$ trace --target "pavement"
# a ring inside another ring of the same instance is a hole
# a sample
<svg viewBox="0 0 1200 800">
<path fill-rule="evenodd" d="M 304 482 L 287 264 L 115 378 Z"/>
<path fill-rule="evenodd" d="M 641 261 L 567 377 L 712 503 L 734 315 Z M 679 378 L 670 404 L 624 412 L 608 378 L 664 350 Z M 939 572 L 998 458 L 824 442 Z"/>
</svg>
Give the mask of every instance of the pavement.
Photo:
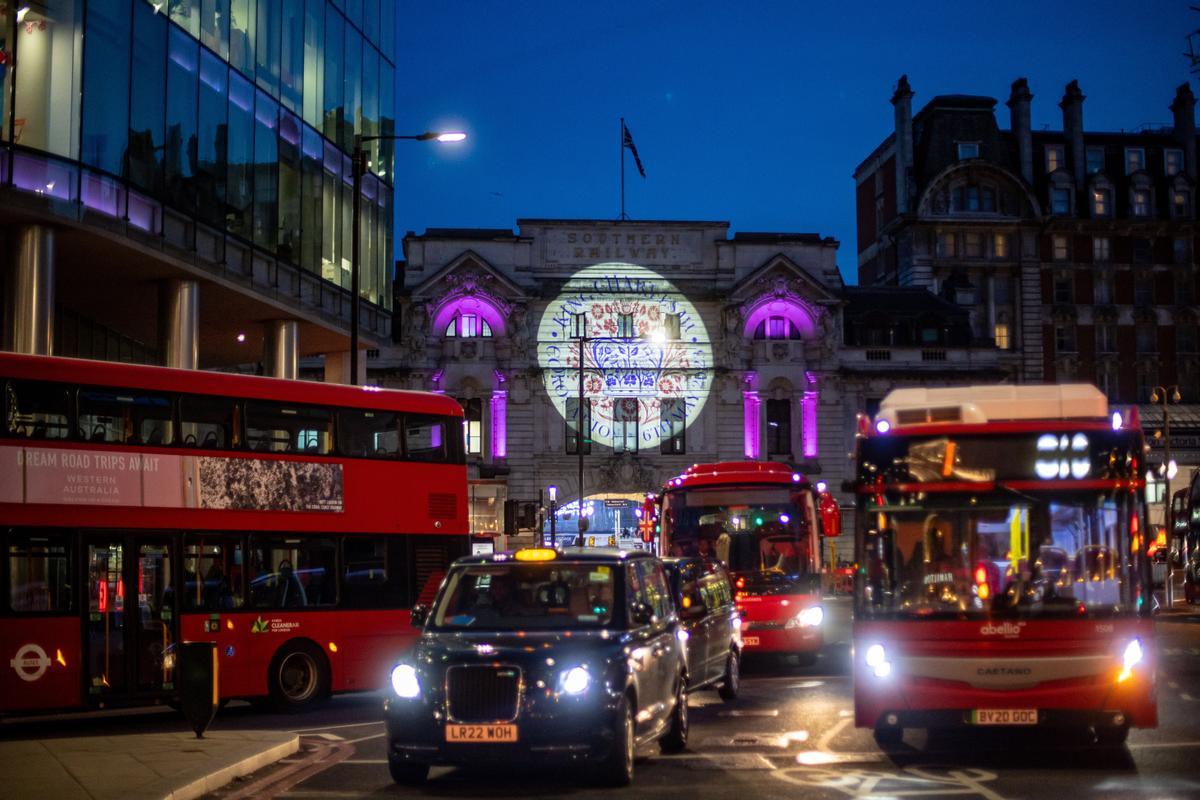
<svg viewBox="0 0 1200 800">
<path fill-rule="evenodd" d="M 257 730 L 210 731 L 200 740 L 191 731 L 120 734 L 31 739 L 0 739 L 0 796 L 7 798 L 55 798 L 59 800 L 190 800 L 212 792 L 230 782 L 294 754 L 299 748 L 299 735 L 290 732 Z"/>
</svg>

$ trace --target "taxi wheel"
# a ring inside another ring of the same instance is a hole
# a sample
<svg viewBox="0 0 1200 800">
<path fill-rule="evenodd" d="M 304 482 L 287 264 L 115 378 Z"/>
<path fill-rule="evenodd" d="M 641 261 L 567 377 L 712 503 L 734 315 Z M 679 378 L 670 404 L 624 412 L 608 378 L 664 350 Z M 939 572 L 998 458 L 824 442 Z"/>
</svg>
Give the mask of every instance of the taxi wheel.
<svg viewBox="0 0 1200 800">
<path fill-rule="evenodd" d="M 665 753 L 678 753 L 686 749 L 689 730 L 688 707 L 687 696 L 685 690 L 686 680 L 681 674 L 676 691 L 675 705 L 671 718 L 671 723 L 667 732 L 660 740 L 660 749 Z"/>
<path fill-rule="evenodd" d="M 420 786 L 426 781 L 430 765 L 403 761 L 389 754 L 388 763 L 390 775 L 396 784 L 407 786 Z"/>
<path fill-rule="evenodd" d="M 617 722 L 610 753 L 597 767 L 597 776 L 601 783 L 614 787 L 627 786 L 632 782 L 635 757 L 635 724 L 634 711 L 627 694 L 620 700 L 614 716 Z"/>
<path fill-rule="evenodd" d="M 740 687 L 740 659 L 736 650 L 731 650 L 727 657 L 726 667 L 722 682 L 718 690 L 718 694 L 723 700 L 730 701 L 734 700 L 738 695 Z"/>
<path fill-rule="evenodd" d="M 329 692 L 330 677 L 328 663 L 323 653 L 316 647 L 306 642 L 294 642 L 282 648 L 272 661 L 268 677 L 268 683 L 272 701 L 277 709 L 288 712 L 297 712 L 310 709 L 326 697 Z"/>
<path fill-rule="evenodd" d="M 818 660 L 818 654 L 814 652 L 797 654 L 795 658 L 797 666 L 804 667 L 810 667 L 816 664 Z"/>
</svg>

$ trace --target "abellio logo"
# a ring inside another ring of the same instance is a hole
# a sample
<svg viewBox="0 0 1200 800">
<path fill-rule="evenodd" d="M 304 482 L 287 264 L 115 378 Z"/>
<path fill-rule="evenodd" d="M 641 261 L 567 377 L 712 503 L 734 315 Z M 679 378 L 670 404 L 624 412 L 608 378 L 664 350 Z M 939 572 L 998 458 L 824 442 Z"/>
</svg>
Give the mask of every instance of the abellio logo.
<svg viewBox="0 0 1200 800">
<path fill-rule="evenodd" d="M 1019 636 L 1024 622 L 1019 623 L 1006 622 L 1002 623 L 988 623 L 980 627 L 980 634 L 987 636 Z"/>
</svg>

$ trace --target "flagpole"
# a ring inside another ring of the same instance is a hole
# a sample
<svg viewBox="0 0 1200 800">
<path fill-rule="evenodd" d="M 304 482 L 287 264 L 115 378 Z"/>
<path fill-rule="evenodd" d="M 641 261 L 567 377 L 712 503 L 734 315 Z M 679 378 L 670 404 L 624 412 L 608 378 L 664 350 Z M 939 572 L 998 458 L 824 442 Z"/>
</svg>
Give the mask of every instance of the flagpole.
<svg viewBox="0 0 1200 800">
<path fill-rule="evenodd" d="M 625 124 L 623 116 L 620 120 L 621 127 L 620 136 L 621 166 L 620 171 L 621 199 L 621 207 L 619 220 L 626 220 L 627 216 L 625 212 L 625 191 L 624 168 L 625 159 L 624 158 L 625 146 L 624 142 L 625 130 Z"/>
</svg>

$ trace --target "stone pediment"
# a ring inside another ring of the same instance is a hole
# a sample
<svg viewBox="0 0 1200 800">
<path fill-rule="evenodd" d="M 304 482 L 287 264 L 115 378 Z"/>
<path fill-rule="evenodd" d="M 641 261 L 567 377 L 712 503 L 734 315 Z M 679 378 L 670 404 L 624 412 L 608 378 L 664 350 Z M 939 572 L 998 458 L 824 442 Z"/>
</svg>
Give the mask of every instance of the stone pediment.
<svg viewBox="0 0 1200 800">
<path fill-rule="evenodd" d="M 808 271 L 783 254 L 776 254 L 736 284 L 731 291 L 730 300 L 737 303 L 771 294 L 781 297 L 791 295 L 815 305 L 836 304 L 840 302 L 838 295 Z"/>
<path fill-rule="evenodd" d="M 413 289 L 410 296 L 415 300 L 430 300 L 439 303 L 449 296 L 459 295 L 484 294 L 503 304 L 524 300 L 527 296 L 522 289 L 475 252 L 468 249 Z"/>
</svg>

